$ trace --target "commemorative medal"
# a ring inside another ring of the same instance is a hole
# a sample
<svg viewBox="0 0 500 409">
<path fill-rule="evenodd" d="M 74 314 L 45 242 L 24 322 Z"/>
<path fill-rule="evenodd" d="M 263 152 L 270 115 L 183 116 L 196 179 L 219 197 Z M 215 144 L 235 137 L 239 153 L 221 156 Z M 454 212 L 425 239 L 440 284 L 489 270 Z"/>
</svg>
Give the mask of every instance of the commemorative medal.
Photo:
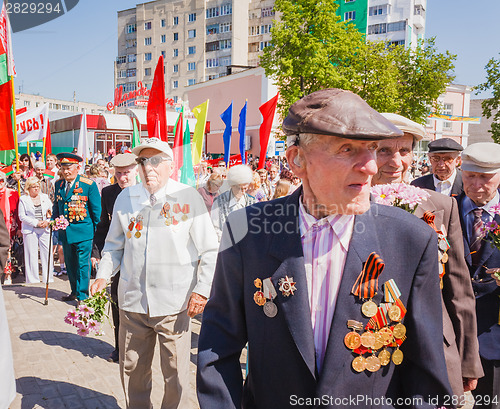
<svg viewBox="0 0 500 409">
<path fill-rule="evenodd" d="M 392 361 L 395 365 L 399 365 L 402 363 L 403 359 L 403 352 L 398 348 L 393 352 L 392 357 Z"/>
<path fill-rule="evenodd" d="M 263 306 L 266 302 L 266 300 L 262 291 L 256 291 L 254 294 L 254 299 L 255 303 L 259 306 Z"/>
<path fill-rule="evenodd" d="M 375 344 L 375 336 L 373 332 L 367 331 L 363 333 L 360 338 L 361 344 L 362 345 L 367 348 L 373 348 L 373 347 Z"/>
<path fill-rule="evenodd" d="M 364 371 L 366 368 L 366 359 L 361 355 L 357 356 L 352 362 L 352 367 L 355 371 L 359 373 Z"/>
<path fill-rule="evenodd" d="M 376 304 L 370 299 L 370 300 L 363 303 L 362 306 L 362 311 L 363 315 L 369 318 L 373 317 L 374 316 L 377 314 L 377 310 L 378 308 Z"/>
<path fill-rule="evenodd" d="M 392 343 L 393 339 L 393 334 L 390 328 L 388 327 L 384 327 L 380 329 L 378 333 L 379 333 L 383 340 L 383 344 L 386 346 L 390 345 Z"/>
<path fill-rule="evenodd" d="M 395 304 L 394 304 L 389 308 L 388 313 L 388 315 L 391 320 L 395 322 L 399 322 L 401 319 L 401 311 L 399 307 Z"/>
<path fill-rule="evenodd" d="M 368 371 L 373 373 L 374 372 L 378 371 L 381 367 L 381 360 L 375 355 L 369 356 L 371 357 L 366 358 L 366 368 Z"/>
<path fill-rule="evenodd" d="M 442 264 L 446 264 L 449 258 L 448 254 L 447 253 L 446 251 L 445 253 L 443 253 L 440 260 Z"/>
<path fill-rule="evenodd" d="M 181 218 L 182 221 L 187 221 L 188 219 L 188 215 L 190 212 L 190 205 L 188 204 L 184 204 L 182 208 L 181 207 L 181 211 L 183 214 Z"/>
<path fill-rule="evenodd" d="M 393 327 L 393 334 L 395 338 L 400 339 L 402 339 L 406 334 L 406 328 L 403 324 L 399 323 Z"/>
<path fill-rule="evenodd" d="M 382 366 L 385 366 L 389 364 L 391 359 L 391 354 L 388 350 L 384 348 L 379 354 L 378 357 Z"/>
<path fill-rule="evenodd" d="M 360 335 L 356 332 L 352 331 L 347 334 L 346 335 L 344 339 L 344 343 L 346 347 L 352 350 L 354 350 L 360 347 L 361 345 L 361 339 Z"/>
<path fill-rule="evenodd" d="M 280 279 L 279 282 L 279 289 L 282 293 L 282 295 L 287 297 L 291 295 L 294 295 L 294 291 L 296 291 L 297 290 L 295 286 L 296 282 L 293 281 L 293 277 L 284 276 L 286 277 Z"/>
<path fill-rule="evenodd" d="M 375 335 L 375 340 L 373 348 L 374 350 L 378 350 L 382 348 L 384 345 L 384 337 L 378 332 L 376 332 Z"/>
<path fill-rule="evenodd" d="M 135 227 L 136 231 L 135 236 L 136 238 L 140 238 L 141 236 L 141 231 L 143 228 L 143 217 L 142 215 L 138 215 L 136 221 Z"/>
<path fill-rule="evenodd" d="M 265 315 L 270 318 L 274 318 L 277 314 L 278 310 L 276 304 L 271 301 L 273 300 L 268 300 L 263 306 L 263 310 Z"/>
</svg>

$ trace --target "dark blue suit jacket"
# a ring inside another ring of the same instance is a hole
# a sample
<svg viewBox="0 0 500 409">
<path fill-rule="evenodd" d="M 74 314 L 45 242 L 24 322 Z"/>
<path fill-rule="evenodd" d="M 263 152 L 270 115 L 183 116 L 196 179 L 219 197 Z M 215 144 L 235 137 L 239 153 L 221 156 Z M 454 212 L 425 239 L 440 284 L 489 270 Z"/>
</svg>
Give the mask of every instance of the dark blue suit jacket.
<svg viewBox="0 0 500 409">
<path fill-rule="evenodd" d="M 500 360 L 500 325 L 498 325 L 500 306 L 500 289 L 493 278 L 485 271 L 489 268 L 496 268 L 500 267 L 500 251 L 491 245 L 491 240 L 487 238 L 481 249 L 481 254 L 478 266 L 473 266 L 468 238 L 463 215 L 463 200 L 466 198 L 464 193 L 457 197 L 464 241 L 464 252 L 466 261 L 468 266 L 472 281 L 472 285 L 476 298 L 476 314 L 478 331 L 479 347 L 479 352 L 482 357 L 489 360 Z M 500 224 L 500 216 L 496 215 L 495 221 Z"/>
<path fill-rule="evenodd" d="M 199 403 L 202 409 L 259 408 L 268 409 L 293 407 L 299 398 L 309 399 L 320 398 L 313 407 L 397 408 L 396 399 L 402 397 L 436 398 L 451 394 L 444 361 L 441 301 L 437 268 L 437 239 L 434 231 L 415 217 L 399 209 L 373 204 L 368 212 L 355 218 L 354 232 L 350 243 L 321 374 L 316 371 L 315 352 L 302 247 L 298 223 L 299 188 L 292 196 L 254 205 L 230 215 L 223 236 L 210 299 L 205 309 L 199 341 L 197 382 Z M 375 373 L 355 373 L 351 366 L 354 354 L 344 346 L 343 339 L 348 331 L 347 320 L 368 321 L 361 313 L 361 302 L 351 294 L 351 289 L 369 255 L 373 250 L 382 256 L 386 266 L 380 277 L 378 292 L 373 300 L 378 304 L 382 301 L 384 283 L 393 277 L 402 293 L 401 298 L 408 310 L 404 323 L 407 328 L 407 339 L 401 348 L 405 355 L 403 364 L 397 367 L 392 363 Z M 279 292 L 274 301 L 278 309 L 277 317 L 268 318 L 253 299 L 255 279 L 271 277 L 275 288 L 284 275 L 292 276 L 298 289 L 293 296 L 285 297 Z M 241 351 L 247 342 L 249 346 L 249 372 L 244 384 L 239 360 Z M 387 400 L 368 402 L 336 401 L 333 399 L 348 399 L 357 395 Z M 435 406 L 424 402 L 400 407 L 430 408 Z"/>
<path fill-rule="evenodd" d="M 436 189 L 434 183 L 433 175 L 432 173 L 420 177 L 412 181 L 411 184 L 418 187 L 427 189 L 435 191 Z M 463 191 L 463 187 L 462 174 L 460 169 L 457 169 L 457 174 L 454 183 L 452 187 L 450 196 L 454 197 L 460 195 Z"/>
</svg>

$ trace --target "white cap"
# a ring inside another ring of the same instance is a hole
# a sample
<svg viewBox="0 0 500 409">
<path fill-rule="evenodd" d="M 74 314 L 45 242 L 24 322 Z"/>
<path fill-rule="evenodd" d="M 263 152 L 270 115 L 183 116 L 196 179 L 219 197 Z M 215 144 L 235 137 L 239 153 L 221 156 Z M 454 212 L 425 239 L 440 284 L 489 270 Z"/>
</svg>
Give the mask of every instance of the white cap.
<svg viewBox="0 0 500 409">
<path fill-rule="evenodd" d="M 230 168 L 227 172 L 227 181 L 230 186 L 233 186 L 243 184 L 250 184 L 253 180 L 253 172 L 248 166 L 244 165 L 237 165 Z"/>
<path fill-rule="evenodd" d="M 168 143 L 157 138 L 149 138 L 144 140 L 141 144 L 133 148 L 132 152 L 139 157 L 141 150 L 148 148 L 155 149 L 165 154 L 172 160 L 174 160 L 173 152 Z"/>
<path fill-rule="evenodd" d="M 481 142 L 470 145 L 462 151 L 462 159 L 461 170 L 467 171 L 490 174 L 496 173 L 500 171 L 500 145 L 492 142 Z"/>
<path fill-rule="evenodd" d="M 422 140 L 426 133 L 425 129 L 422 125 L 415 122 L 405 117 L 398 114 L 390 113 L 382 113 L 381 115 L 383 116 L 399 129 L 404 132 L 412 135 L 418 141 Z"/>
</svg>

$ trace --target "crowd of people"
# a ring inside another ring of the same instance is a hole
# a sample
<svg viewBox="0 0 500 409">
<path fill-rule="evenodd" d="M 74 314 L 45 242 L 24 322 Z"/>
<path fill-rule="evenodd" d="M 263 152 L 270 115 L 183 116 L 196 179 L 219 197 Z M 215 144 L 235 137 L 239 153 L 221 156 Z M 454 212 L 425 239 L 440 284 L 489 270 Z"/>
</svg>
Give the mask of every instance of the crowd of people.
<svg viewBox="0 0 500 409">
<path fill-rule="evenodd" d="M 40 282 L 37 247 L 42 261 L 42 281 L 53 280 L 50 257 L 61 247 L 59 275 L 65 263 L 71 290 L 62 300 L 79 304 L 111 284 L 116 347 L 108 360 L 119 362 L 127 408 L 151 407 L 152 364 L 155 341 L 160 340 L 160 365 L 165 382 L 162 408 L 189 408 L 190 319 L 198 315 L 202 322 L 198 346 L 197 391 L 200 408 L 284 408 L 299 405 L 314 407 L 405 407 L 426 408 L 462 406 L 465 392 L 472 391 L 478 408 L 500 408 L 500 287 L 494 275 L 500 271 L 500 252 L 484 234 L 482 227 L 495 220 L 499 224 L 500 145 L 482 142 L 464 148 L 450 137 L 429 142 L 430 173 L 415 178 L 413 149 L 426 136 L 424 127 L 400 115 L 377 113 L 355 94 L 335 88 L 313 92 L 292 105 L 282 127 L 287 139 L 286 157 L 267 159 L 264 169 L 257 169 L 258 158 L 248 158 L 248 163 L 228 167 L 222 159 L 215 167 L 203 160 L 196 171 L 197 189 L 173 180 L 174 156 L 168 143 L 151 137 L 129 151 L 109 152 L 107 160 L 99 155 L 82 176 L 82 158 L 72 152 L 46 158 L 49 177 L 41 159 L 32 164 L 29 155 L 20 157 L 21 169 L 8 177 L 0 174 L 0 205 L 5 217 L 5 235 L 12 244 L 22 236 L 24 244 L 24 272 L 27 283 Z M 370 191 L 372 186 L 406 182 L 426 190 L 426 197 L 413 214 L 376 202 Z M 53 240 L 54 248 L 50 249 L 48 222 L 62 215 L 70 222 Z M 248 347 L 248 370 L 244 381 L 239 358 L 244 347 Z M 352 397 L 370 399 L 379 403 L 353 402 Z M 91 269 L 96 271 L 96 280 L 91 283 Z"/>
</svg>

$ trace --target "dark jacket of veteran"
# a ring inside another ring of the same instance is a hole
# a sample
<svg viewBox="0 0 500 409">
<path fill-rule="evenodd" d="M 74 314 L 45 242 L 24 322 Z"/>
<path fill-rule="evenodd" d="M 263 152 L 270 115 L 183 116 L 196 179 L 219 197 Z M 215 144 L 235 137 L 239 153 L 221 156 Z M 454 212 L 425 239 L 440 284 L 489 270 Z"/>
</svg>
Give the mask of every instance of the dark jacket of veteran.
<svg viewBox="0 0 500 409">
<path fill-rule="evenodd" d="M 468 267 L 464 258 L 464 247 L 457 203 L 454 199 L 434 191 L 426 190 L 431 196 L 418 206 L 415 212 L 416 217 L 422 218 L 425 212 L 429 211 L 435 216 L 434 223 L 437 229 L 442 231 L 445 235 L 450 247 L 446 253 L 449 260 L 444 264 L 445 273 L 442 279 L 443 323 L 444 350 L 449 379 L 454 395 L 460 396 L 463 392 L 463 378 L 479 378 L 483 376 L 483 372 L 479 355 L 479 346 L 477 338 L 477 330 L 475 308 L 475 299 L 470 280 Z"/>
<path fill-rule="evenodd" d="M 436 233 L 429 227 L 401 209 L 375 204 L 364 214 L 355 216 L 353 235 L 350 242 L 321 373 L 316 370 L 314 343 L 303 253 L 299 228 L 299 200 L 302 188 L 290 196 L 269 202 L 254 205 L 229 215 L 223 236 L 210 298 L 204 313 L 198 348 L 198 370 L 197 381 L 199 402 L 202 409 L 259 408 L 290 408 L 301 402 L 314 402 L 314 407 L 335 408 L 363 407 L 392 408 L 398 406 L 397 398 L 416 398 L 403 407 L 434 408 L 437 403 L 428 401 L 429 397 L 437 399 L 451 394 L 443 352 L 441 300 L 437 268 Z M 350 292 L 371 252 L 377 252 L 385 262 L 385 268 L 380 276 L 374 302 L 379 305 L 383 300 L 385 282 L 393 278 L 401 291 L 401 300 L 408 310 L 404 320 L 407 338 L 401 346 L 404 356 L 403 364 L 397 366 L 391 362 L 376 372 L 355 372 L 351 365 L 356 356 L 344 344 L 348 320 L 360 321 L 365 326 L 369 320 L 361 312 L 362 302 Z M 278 314 L 270 319 L 254 301 L 254 280 L 269 278 L 277 290 L 276 303 Z M 292 277 L 296 284 L 295 295 L 286 297 L 278 289 L 278 281 L 286 276 Z M 243 384 L 240 360 L 241 350 L 249 343 L 249 371 Z M 367 398 L 380 398 L 372 403 L 357 400 Z"/>
</svg>

